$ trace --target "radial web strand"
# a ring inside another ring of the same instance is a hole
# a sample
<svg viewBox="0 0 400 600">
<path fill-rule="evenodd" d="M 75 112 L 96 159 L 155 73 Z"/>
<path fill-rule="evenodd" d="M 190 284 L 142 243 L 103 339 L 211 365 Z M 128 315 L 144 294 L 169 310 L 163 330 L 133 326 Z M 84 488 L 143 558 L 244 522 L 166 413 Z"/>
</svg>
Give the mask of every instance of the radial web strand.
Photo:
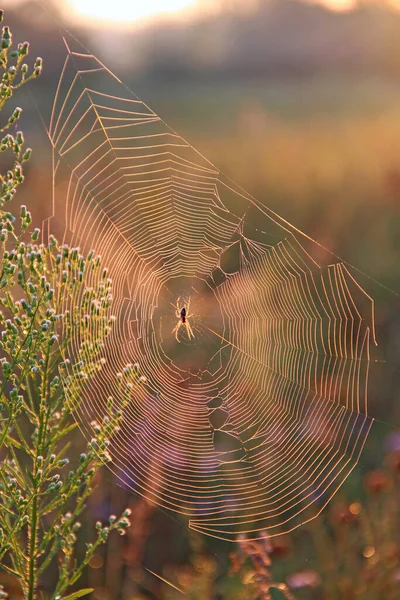
<svg viewBox="0 0 400 600">
<path fill-rule="evenodd" d="M 241 533 L 256 539 L 264 529 L 272 536 L 287 531 L 319 513 L 356 464 L 372 423 L 367 411 L 367 389 L 370 342 L 374 342 L 373 304 L 343 263 L 322 264 L 294 229 L 226 178 L 132 93 L 92 55 L 69 48 L 55 99 L 50 127 L 54 164 L 54 209 L 47 228 L 85 253 L 92 249 L 103 259 L 113 283 L 113 313 L 117 319 L 104 349 L 104 368 L 88 383 L 76 417 L 86 435 L 92 437 L 91 422 L 106 415 L 106 399 L 111 394 L 122 404 L 113 382 L 126 365 L 138 362 L 143 383 L 132 391 L 119 434 L 113 442 L 113 468 L 126 485 L 162 507 L 186 515 L 193 530 L 232 541 Z M 68 353 L 74 355 L 81 346 L 79 327 Z M 194 337 L 189 336 L 179 312 L 183 306 Z"/>
</svg>

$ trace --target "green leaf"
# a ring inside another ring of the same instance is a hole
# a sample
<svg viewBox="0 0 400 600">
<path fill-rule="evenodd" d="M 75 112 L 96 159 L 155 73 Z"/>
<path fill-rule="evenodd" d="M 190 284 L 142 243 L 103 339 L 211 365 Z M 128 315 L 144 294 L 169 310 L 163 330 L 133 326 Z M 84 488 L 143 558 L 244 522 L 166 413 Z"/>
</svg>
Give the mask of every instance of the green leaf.
<svg viewBox="0 0 400 600">
<path fill-rule="evenodd" d="M 63 597 L 62 600 L 74 600 L 82 597 L 88 595 L 94 591 L 94 588 L 86 588 L 73 593 L 73 594 Z"/>
<path fill-rule="evenodd" d="M 66 427 L 57 433 L 54 438 L 54 441 L 56 441 L 64 437 L 70 432 L 77 428 L 77 423 L 74 423 Z"/>
<path fill-rule="evenodd" d="M 12 437 L 10 436 L 8 436 L 8 441 L 18 449 L 22 449 L 22 444 Z"/>
<path fill-rule="evenodd" d="M 17 578 L 21 578 L 21 574 L 20 574 L 9 567 L 8 567 L 1 563 L 0 568 L 4 570 L 11 575 Z"/>
</svg>

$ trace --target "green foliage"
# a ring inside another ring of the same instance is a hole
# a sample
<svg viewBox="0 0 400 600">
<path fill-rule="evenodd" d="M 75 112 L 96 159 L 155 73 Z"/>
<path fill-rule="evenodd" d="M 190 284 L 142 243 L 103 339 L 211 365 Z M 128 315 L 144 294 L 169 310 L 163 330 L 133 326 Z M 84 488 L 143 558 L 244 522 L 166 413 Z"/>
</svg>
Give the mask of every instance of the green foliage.
<svg viewBox="0 0 400 600">
<path fill-rule="evenodd" d="M 6 104 L 12 97 L 16 89 L 20 88 L 32 79 L 38 77 L 42 69 L 42 59 L 38 57 L 30 74 L 28 64 L 24 62 L 29 53 L 29 46 L 28 42 L 18 44 L 17 49 L 13 50 L 12 35 L 8 27 L 4 25 L 2 32 L 0 58 L 0 72 L 2 72 L 0 87 L 0 112 L 4 109 Z M 0 141 L 0 152 L 10 150 L 14 156 L 13 166 L 4 175 L 0 175 L 0 181 L 2 185 L 0 197 L 0 208 L 3 208 L 5 203 L 10 201 L 23 181 L 22 163 L 30 159 L 31 149 L 24 149 L 24 134 L 19 130 L 14 136 L 7 132 L 17 124 L 22 112 L 22 108 L 14 107 L 4 126 L 0 128 L 0 134 L 4 136 Z M 3 11 L 0 11 L 0 23 L 3 19 Z"/>
<path fill-rule="evenodd" d="M 81 517 L 87 499 L 93 489 L 96 472 L 106 462 L 111 460 L 108 447 L 122 417 L 123 406 L 115 407 L 112 399 L 108 400 L 108 412 L 101 423 L 92 423 L 93 438 L 87 445 L 87 450 L 70 465 L 67 456 L 70 432 L 76 427 L 72 415 L 88 382 L 104 366 L 101 351 L 111 327 L 111 283 L 94 252 L 84 257 L 77 248 L 60 245 L 52 235 L 47 243 L 41 243 L 40 229 L 32 229 L 32 217 L 26 207 L 22 205 L 18 219 L 5 209 L 24 179 L 22 164 L 30 159 L 31 149 L 25 149 L 23 133 L 19 131 L 14 135 L 7 133 L 0 143 L 0 150 L 11 155 L 12 168 L 0 176 L 0 237 L 1 247 L 0 300 L 0 446 L 2 458 L 0 473 L 0 567 L 19 581 L 23 597 L 30 600 L 37 598 L 40 583 L 55 564 L 58 569 L 57 583 L 49 596 L 54 600 L 71 600 L 88 594 L 90 590 L 64 594 L 78 581 L 99 545 L 103 544 L 114 529 L 123 535 L 129 524 L 129 509 L 119 518 L 111 516 L 107 525 L 97 522 L 94 541 L 88 544 L 77 561 L 77 546 Z M 13 50 L 11 31 L 4 26 L 1 41 L 0 68 L 3 72 L 0 88 L 0 109 L 6 108 L 16 89 L 41 73 L 42 61 L 37 58 L 30 76 L 28 66 L 23 62 L 29 52 L 28 42 L 19 45 Z M 22 111 L 15 107 L 2 130 L 2 134 L 17 125 Z M 119 384 L 127 387 L 124 398 L 129 399 L 134 374 Z M 80 343 L 73 356 L 67 356 L 71 341 L 78 335 Z M 0 597 L 7 597 L 5 590 L 0 590 Z"/>
</svg>

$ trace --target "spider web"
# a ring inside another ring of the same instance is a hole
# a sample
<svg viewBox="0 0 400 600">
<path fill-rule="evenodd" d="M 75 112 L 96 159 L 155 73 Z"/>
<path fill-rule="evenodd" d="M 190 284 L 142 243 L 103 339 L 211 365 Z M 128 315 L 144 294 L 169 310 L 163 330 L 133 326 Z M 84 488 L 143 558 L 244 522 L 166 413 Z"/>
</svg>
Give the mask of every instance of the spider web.
<svg viewBox="0 0 400 600">
<path fill-rule="evenodd" d="M 142 383 L 134 388 L 117 438 L 113 442 L 113 468 L 126 485 L 162 507 L 186 515 L 193 530 L 232 541 L 241 533 L 256 539 L 264 529 L 272 536 L 292 529 L 299 523 L 317 515 L 356 465 L 372 423 L 366 408 L 370 343 L 375 342 L 372 300 L 342 263 L 328 264 L 321 248 L 230 181 L 125 87 L 98 59 L 80 48 L 72 49 L 67 43 L 67 56 L 56 93 L 49 131 L 53 149 L 54 206 L 46 226 L 71 244 L 100 254 L 113 282 L 113 313 L 117 319 L 104 349 L 105 367 L 86 384 L 84 398 L 75 416 L 86 435 L 92 437 L 91 421 L 105 416 L 108 395 L 123 403 L 114 379 L 128 364 L 139 363 Z M 174 335 L 180 306 L 186 306 L 194 338 L 190 340 L 182 324 Z M 81 332 L 78 327 L 69 352 L 78 353 Z"/>
</svg>

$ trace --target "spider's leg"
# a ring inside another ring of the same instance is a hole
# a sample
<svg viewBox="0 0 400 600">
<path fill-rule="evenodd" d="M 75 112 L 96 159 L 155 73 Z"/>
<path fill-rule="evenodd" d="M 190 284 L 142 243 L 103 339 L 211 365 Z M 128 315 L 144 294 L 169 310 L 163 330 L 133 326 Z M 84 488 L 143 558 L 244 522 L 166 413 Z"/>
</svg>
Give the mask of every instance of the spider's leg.
<svg viewBox="0 0 400 600">
<path fill-rule="evenodd" d="M 181 298 L 180 297 L 177 299 L 176 306 L 176 316 L 179 317 L 180 317 L 181 310 L 180 303 Z"/>
<path fill-rule="evenodd" d="M 180 320 L 177 323 L 177 324 L 173 330 L 172 333 L 175 334 L 175 338 L 178 343 L 180 343 L 180 341 L 178 337 L 178 332 L 181 325 L 182 324 Z"/>
<path fill-rule="evenodd" d="M 187 317 L 190 316 L 190 297 L 189 297 L 186 307 L 186 315 Z"/>
<path fill-rule="evenodd" d="M 185 324 L 186 326 L 187 333 L 189 340 L 193 338 L 195 338 L 195 336 L 191 327 L 188 321 L 186 320 Z"/>
</svg>

